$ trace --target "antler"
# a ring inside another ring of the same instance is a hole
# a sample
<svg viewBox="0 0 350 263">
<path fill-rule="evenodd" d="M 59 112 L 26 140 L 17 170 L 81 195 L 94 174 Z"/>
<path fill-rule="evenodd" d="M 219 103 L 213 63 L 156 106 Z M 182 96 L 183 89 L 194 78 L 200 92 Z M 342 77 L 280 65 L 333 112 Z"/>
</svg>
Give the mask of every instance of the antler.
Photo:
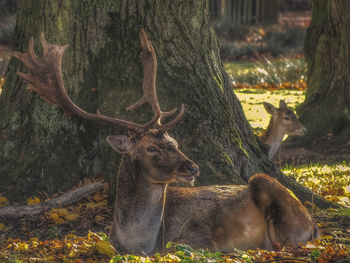
<svg viewBox="0 0 350 263">
<path fill-rule="evenodd" d="M 151 106 L 154 113 L 154 119 L 157 119 L 155 125 L 154 123 L 155 128 L 162 130 L 167 129 L 175 125 L 182 117 L 184 113 L 184 105 L 182 104 L 180 111 L 177 117 L 170 122 L 165 125 L 161 125 L 161 120 L 174 114 L 177 110 L 176 108 L 171 111 L 167 112 L 162 112 L 159 105 L 156 92 L 157 59 L 156 55 L 153 47 L 151 43 L 147 38 L 146 34 L 142 28 L 140 35 L 140 40 L 142 48 L 142 51 L 140 55 L 143 65 L 143 76 L 144 74 L 142 89 L 143 87 L 143 97 L 137 102 L 127 108 L 127 110 L 132 110 L 146 103 L 147 103 Z"/>
<path fill-rule="evenodd" d="M 28 69 L 29 73 L 25 74 L 20 72 L 16 73 L 28 83 L 27 89 L 37 92 L 36 93 L 47 102 L 55 104 L 63 110 L 67 115 L 75 114 L 85 119 L 104 122 L 108 124 L 120 126 L 139 134 L 141 134 L 152 127 L 163 129 L 168 129 L 181 119 L 184 111 L 183 105 L 177 117 L 173 120 L 165 125 L 161 125 L 160 122 L 163 117 L 171 115 L 175 113 L 176 109 L 168 113 L 161 112 L 157 100 L 155 87 L 156 71 L 156 58 L 154 50 L 143 31 L 141 33 L 141 42 L 143 50 L 142 54 L 148 53 L 146 55 L 142 55 L 143 65 L 147 67 L 144 71 L 144 86 L 144 98 L 127 109 L 132 109 L 146 102 L 150 104 L 155 115 L 151 121 L 143 125 L 138 124 L 120 119 L 113 118 L 103 115 L 98 112 L 94 114 L 86 112 L 73 103 L 69 97 L 64 87 L 61 68 L 62 64 L 62 57 L 67 46 L 63 46 L 48 44 L 45 39 L 43 33 L 41 33 L 41 41 L 43 49 L 43 56 L 40 58 L 35 55 L 34 50 L 34 41 L 31 37 L 29 44 L 27 53 L 13 52 L 13 56 L 20 60 Z M 150 92 L 149 86 L 152 90 Z"/>
</svg>

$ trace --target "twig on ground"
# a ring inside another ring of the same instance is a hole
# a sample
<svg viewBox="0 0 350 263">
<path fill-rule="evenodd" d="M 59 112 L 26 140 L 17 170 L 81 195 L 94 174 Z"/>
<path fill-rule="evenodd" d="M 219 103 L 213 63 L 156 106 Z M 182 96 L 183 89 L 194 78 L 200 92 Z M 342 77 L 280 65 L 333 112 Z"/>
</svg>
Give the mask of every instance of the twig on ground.
<svg viewBox="0 0 350 263">
<path fill-rule="evenodd" d="M 29 205 L 19 205 L 7 206 L 0 208 L 0 217 L 4 217 L 17 218 L 27 216 L 33 216 L 49 210 L 53 208 L 69 206 L 94 193 L 100 190 L 103 186 L 103 182 L 94 182 L 70 191 L 65 193 L 58 197 L 50 200 L 41 204 Z"/>
</svg>

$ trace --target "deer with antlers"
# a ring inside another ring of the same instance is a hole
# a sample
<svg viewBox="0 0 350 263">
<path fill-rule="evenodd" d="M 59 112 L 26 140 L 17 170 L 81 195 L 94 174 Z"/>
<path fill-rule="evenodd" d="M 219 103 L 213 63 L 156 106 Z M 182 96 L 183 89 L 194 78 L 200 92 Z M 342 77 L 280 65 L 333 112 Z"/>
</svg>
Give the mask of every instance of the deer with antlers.
<svg viewBox="0 0 350 263">
<path fill-rule="evenodd" d="M 75 114 L 85 119 L 93 120 L 119 126 L 133 132 L 133 136 L 107 136 L 107 142 L 116 151 L 123 154 L 118 171 L 114 219 L 110 234 L 110 239 L 114 247 L 120 252 L 145 253 L 149 254 L 161 248 L 166 241 L 180 241 L 197 248 L 207 248 L 214 251 L 230 251 L 235 248 L 245 249 L 258 247 L 268 249 L 272 247 L 272 242 L 280 242 L 284 245 L 293 244 L 311 239 L 315 230 L 310 214 L 300 202 L 291 196 L 285 188 L 276 180 L 264 174 L 255 175 L 250 180 L 248 186 L 208 186 L 192 188 L 176 187 L 168 187 L 168 184 L 175 182 L 192 182 L 199 173 L 199 167 L 179 150 L 176 140 L 166 132 L 181 120 L 184 112 L 183 104 L 176 118 L 165 124 L 161 123 L 162 119 L 173 115 L 177 111 L 164 112 L 160 110 L 156 94 L 156 74 L 157 62 L 155 50 L 142 29 L 140 36 L 142 49 L 141 56 L 144 76 L 143 83 L 143 99 L 127 108 L 131 110 L 147 102 L 152 108 L 155 116 L 148 123 L 141 125 L 123 120 L 86 112 L 72 102 L 65 91 L 61 69 L 62 57 L 66 47 L 48 44 L 42 33 L 43 58 L 38 58 L 33 51 L 33 39 L 31 39 L 27 53 L 14 52 L 13 56 L 22 61 L 30 72 L 26 74 L 18 73 L 28 84 L 28 88 L 34 91 L 45 100 L 58 106 L 67 114 Z"/>
<path fill-rule="evenodd" d="M 268 153 L 269 159 L 273 159 L 280 147 L 284 137 L 286 134 L 289 135 L 303 136 L 307 131 L 305 127 L 301 123 L 298 118 L 295 114 L 292 109 L 288 108 L 288 107 L 284 100 L 280 100 L 279 104 L 279 108 L 274 107 L 273 105 L 267 102 L 263 102 L 264 108 L 271 116 L 267 130 L 258 138 L 261 142 L 270 146 Z"/>
</svg>

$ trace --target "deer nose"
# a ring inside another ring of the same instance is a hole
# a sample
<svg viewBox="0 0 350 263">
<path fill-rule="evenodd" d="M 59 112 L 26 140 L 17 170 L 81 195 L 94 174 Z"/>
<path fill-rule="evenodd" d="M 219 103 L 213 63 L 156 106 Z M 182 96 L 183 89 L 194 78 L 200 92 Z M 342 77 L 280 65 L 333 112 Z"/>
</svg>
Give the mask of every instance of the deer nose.
<svg viewBox="0 0 350 263">
<path fill-rule="evenodd" d="M 197 175 L 199 171 L 199 167 L 197 165 L 190 161 L 186 161 L 184 164 L 184 168 L 189 171 L 190 171 L 192 175 Z"/>
</svg>

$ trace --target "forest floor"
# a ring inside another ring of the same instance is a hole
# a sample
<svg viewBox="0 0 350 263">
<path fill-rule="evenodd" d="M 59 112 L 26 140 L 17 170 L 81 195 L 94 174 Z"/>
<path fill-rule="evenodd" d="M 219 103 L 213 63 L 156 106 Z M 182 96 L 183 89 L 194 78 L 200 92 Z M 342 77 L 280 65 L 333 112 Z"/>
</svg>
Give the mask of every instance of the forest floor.
<svg viewBox="0 0 350 263">
<path fill-rule="evenodd" d="M 321 232 L 321 239 L 293 247 L 283 247 L 279 244 L 274 244 L 274 251 L 255 250 L 243 251 L 236 250 L 228 254 L 211 252 L 204 250 L 196 251 L 187 246 L 179 244 L 168 244 L 166 252 L 151 256 L 119 255 L 110 247 L 107 236 L 113 219 L 113 207 L 108 202 L 108 188 L 106 184 L 102 190 L 73 205 L 49 210 L 38 215 L 19 218 L 0 218 L 0 262 L 163 262 L 331 262 L 350 262 L 350 164 L 349 149 L 335 151 L 333 159 L 319 153 L 316 158 L 302 155 L 302 150 L 280 154 L 278 162 L 282 171 L 327 199 L 343 206 L 335 209 L 321 210 L 309 203 L 304 204 L 311 210 Z M 278 106 L 279 99 L 284 99 L 290 107 L 294 108 L 303 101 L 306 85 L 306 65 L 302 55 L 302 47 L 301 43 L 310 20 L 308 15 L 301 14 L 297 16 L 292 14 L 280 18 L 280 25 L 266 28 L 259 27 L 247 28 L 230 28 L 217 33 L 226 36 L 220 40 L 221 51 L 227 72 L 231 75 L 233 88 L 241 102 L 246 115 L 256 133 L 261 132 L 267 125 L 269 117 L 262 106 L 264 100 Z M 5 79 L 4 75 L 11 48 L 7 46 L 0 46 L 0 92 Z M 44 193 L 39 193 L 21 203 L 31 205 L 41 203 L 61 195 L 48 196 Z M 18 205 L 0 194 L 0 207 Z M 82 182 L 83 186 L 89 182 Z"/>
</svg>

